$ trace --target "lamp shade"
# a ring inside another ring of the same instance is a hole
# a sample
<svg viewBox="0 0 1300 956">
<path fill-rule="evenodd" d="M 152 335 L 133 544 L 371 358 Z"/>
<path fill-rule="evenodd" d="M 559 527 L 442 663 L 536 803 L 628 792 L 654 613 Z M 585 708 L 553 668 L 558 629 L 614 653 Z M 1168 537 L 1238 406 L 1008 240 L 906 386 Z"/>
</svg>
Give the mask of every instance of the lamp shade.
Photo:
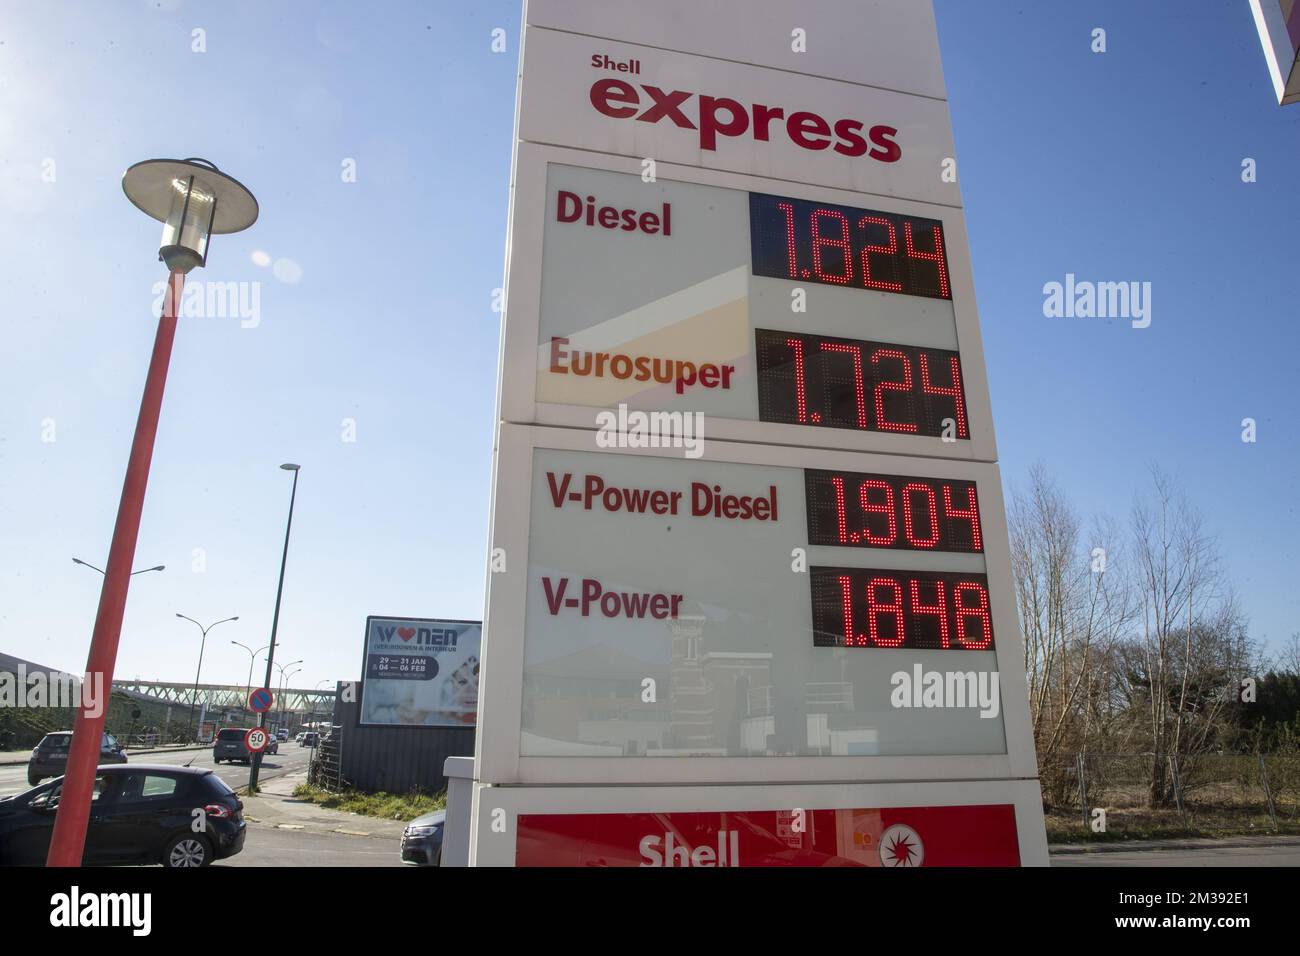
<svg viewBox="0 0 1300 956">
<path fill-rule="evenodd" d="M 154 159 L 135 164 L 123 174 L 123 191 L 135 206 L 164 225 L 159 255 L 171 271 L 186 273 L 205 263 L 210 235 L 235 233 L 250 227 L 258 217 L 258 204 L 251 191 L 207 161 L 199 159 Z"/>
</svg>

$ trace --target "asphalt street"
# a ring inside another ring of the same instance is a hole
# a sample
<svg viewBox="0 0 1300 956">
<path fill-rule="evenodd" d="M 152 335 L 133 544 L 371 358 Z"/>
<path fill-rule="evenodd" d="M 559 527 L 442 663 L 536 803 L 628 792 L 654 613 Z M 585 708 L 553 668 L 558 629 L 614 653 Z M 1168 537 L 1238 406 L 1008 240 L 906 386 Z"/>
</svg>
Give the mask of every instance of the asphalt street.
<svg viewBox="0 0 1300 956">
<path fill-rule="evenodd" d="M 150 764 L 185 765 L 212 768 L 232 789 L 248 784 L 249 767 L 242 764 L 223 763 L 218 766 L 213 763 L 211 748 L 200 750 L 190 750 L 133 756 L 128 752 L 128 763 Z M 263 780 L 306 769 L 311 750 L 299 747 L 293 740 L 280 744 L 279 754 L 264 756 L 260 775 Z M 26 765 L 13 766 L 0 766 L 0 797 L 23 792 L 29 789 Z"/>
<path fill-rule="evenodd" d="M 291 829 L 250 821 L 243 851 L 233 857 L 214 863 L 213 867 L 405 867 L 399 857 L 399 837 L 383 835 L 355 835 L 306 829 Z"/>
</svg>

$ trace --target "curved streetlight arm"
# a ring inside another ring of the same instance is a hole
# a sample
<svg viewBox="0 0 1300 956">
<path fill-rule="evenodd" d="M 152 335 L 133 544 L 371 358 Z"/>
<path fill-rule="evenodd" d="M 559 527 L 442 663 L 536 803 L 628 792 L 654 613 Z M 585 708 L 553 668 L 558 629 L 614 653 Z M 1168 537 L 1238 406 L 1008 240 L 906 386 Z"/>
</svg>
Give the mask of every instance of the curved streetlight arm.
<svg viewBox="0 0 1300 956">
<path fill-rule="evenodd" d="M 238 620 L 238 616 L 234 616 L 214 622 L 206 627 L 196 620 L 176 611 L 176 617 L 193 623 L 201 630 L 201 643 L 200 652 L 192 696 L 190 712 L 188 723 L 190 732 L 193 733 L 194 711 L 197 703 L 198 691 L 202 662 L 206 641 L 206 636 L 209 631 L 220 624 Z"/>
<path fill-rule="evenodd" d="M 104 570 L 94 565 L 73 556 L 72 563 L 87 567 L 104 575 Z M 160 565 L 142 569 L 130 572 L 130 576 L 134 576 L 139 574 L 156 571 L 161 571 L 165 570 L 165 565 Z"/>
</svg>

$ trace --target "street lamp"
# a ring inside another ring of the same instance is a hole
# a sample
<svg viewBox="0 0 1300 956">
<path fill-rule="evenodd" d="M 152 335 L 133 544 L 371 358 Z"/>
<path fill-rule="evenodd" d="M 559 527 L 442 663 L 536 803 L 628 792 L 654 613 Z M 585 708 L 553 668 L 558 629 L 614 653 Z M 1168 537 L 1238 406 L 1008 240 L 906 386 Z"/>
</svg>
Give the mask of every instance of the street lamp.
<svg viewBox="0 0 1300 956">
<path fill-rule="evenodd" d="M 149 572 L 160 572 L 166 569 L 164 564 L 131 572 L 131 576 Z M 104 575 L 106 573 L 101 569 L 80 559 L 73 557 L 72 559 L 73 563 L 87 567 Z"/>
<path fill-rule="evenodd" d="M 158 324 L 117 514 L 86 667 L 86 676 L 111 687 L 146 489 L 185 275 L 197 266 L 206 264 L 210 236 L 240 232 L 255 223 L 258 213 L 257 201 L 249 190 L 205 160 L 171 160 L 155 159 L 133 165 L 123 174 L 122 187 L 130 201 L 149 216 L 165 223 L 159 256 L 169 270 L 168 289 Z M 77 711 L 61 796 L 46 861 L 49 866 L 78 866 L 81 862 L 107 709 Z"/>
<path fill-rule="evenodd" d="M 289 678 L 301 670 L 301 667 L 292 671 L 287 670 L 297 664 L 303 663 L 302 659 L 284 665 L 276 664 L 276 668 L 280 671 L 280 680 L 278 689 L 279 693 L 278 699 L 281 704 L 280 711 L 281 724 L 284 722 L 286 708 L 284 704 L 284 698 L 285 688 L 287 687 Z"/>
<path fill-rule="evenodd" d="M 201 647 L 191 703 L 189 722 L 189 732 L 192 736 L 194 730 L 193 726 L 194 710 L 197 702 L 199 681 L 207 632 L 219 624 L 239 620 L 238 616 L 228 618 L 217 621 L 205 627 L 200 622 L 177 612 L 176 617 L 195 623 L 201 629 Z"/>
<path fill-rule="evenodd" d="M 158 259 L 166 264 L 170 273 L 184 275 L 206 263 L 210 236 L 240 232 L 252 225 L 258 217 L 258 204 L 251 192 L 235 179 L 219 171 L 215 165 L 204 159 L 193 158 L 183 160 L 161 159 L 148 160 L 131 166 L 123 176 L 123 188 L 129 200 L 148 215 L 164 224 Z"/>
<path fill-rule="evenodd" d="M 232 640 L 231 644 L 236 645 L 246 650 L 250 653 L 250 664 L 246 688 L 245 704 L 246 708 L 248 698 L 251 694 L 251 677 L 252 671 L 256 657 L 269 649 L 269 645 L 254 652 L 253 649 L 239 642 Z"/>
<path fill-rule="evenodd" d="M 291 471 L 293 475 L 290 503 L 286 527 L 272 627 L 265 679 L 265 686 L 271 686 L 272 671 L 285 571 L 296 492 L 296 487 L 299 475 L 300 465 L 292 463 L 286 463 L 279 466 L 284 470 Z M 254 754 L 250 768 L 249 793 L 255 793 L 262 757 L 262 751 Z M 258 727 L 265 729 L 267 713 L 263 712 L 259 717 Z"/>
<path fill-rule="evenodd" d="M 287 704 L 287 695 L 289 695 L 289 688 L 293 686 L 289 682 L 293 679 L 295 674 L 302 674 L 302 667 L 294 667 L 294 669 L 282 676 L 282 682 L 279 686 L 279 723 L 284 724 L 289 720 L 289 704 Z"/>
<path fill-rule="evenodd" d="M 313 698 L 311 714 L 313 723 L 317 722 L 316 702 Z M 323 679 L 315 685 L 314 691 L 318 692 L 321 688 L 321 684 L 333 683 L 332 679 Z"/>
</svg>

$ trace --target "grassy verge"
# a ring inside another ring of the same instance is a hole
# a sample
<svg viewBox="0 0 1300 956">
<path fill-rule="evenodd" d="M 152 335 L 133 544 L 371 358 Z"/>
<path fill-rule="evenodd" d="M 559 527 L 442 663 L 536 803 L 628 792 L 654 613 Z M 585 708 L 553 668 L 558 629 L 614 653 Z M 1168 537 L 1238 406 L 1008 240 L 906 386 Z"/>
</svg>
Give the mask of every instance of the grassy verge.
<svg viewBox="0 0 1300 956">
<path fill-rule="evenodd" d="M 1194 821 L 1189 827 L 1175 820 L 1111 818 L 1106 832 L 1096 833 L 1082 827 L 1077 816 L 1069 821 L 1050 814 L 1046 818 L 1047 839 L 1050 844 L 1110 844 L 1141 840 L 1181 840 L 1191 838 L 1220 838 L 1246 836 L 1300 836 L 1300 822 L 1280 820 L 1276 830 L 1266 818 L 1255 823 L 1231 821 L 1215 827 L 1197 826 Z"/>
<path fill-rule="evenodd" d="M 408 821 L 427 813 L 446 808 L 446 792 L 433 795 L 415 792 L 400 795 L 382 792 L 371 794 L 350 790 L 339 793 L 332 793 L 303 782 L 292 791 L 294 796 L 327 808 L 390 820 Z"/>
</svg>

